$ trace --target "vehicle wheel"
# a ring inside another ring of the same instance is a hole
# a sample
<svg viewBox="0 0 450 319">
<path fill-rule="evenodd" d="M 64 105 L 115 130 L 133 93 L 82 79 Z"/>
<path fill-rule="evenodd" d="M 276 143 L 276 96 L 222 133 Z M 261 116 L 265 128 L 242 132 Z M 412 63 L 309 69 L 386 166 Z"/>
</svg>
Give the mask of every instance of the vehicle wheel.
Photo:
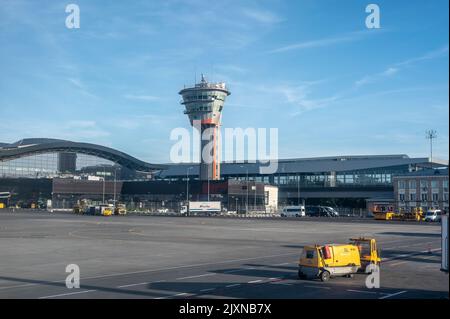
<svg viewBox="0 0 450 319">
<path fill-rule="evenodd" d="M 348 278 L 354 278 L 354 274 L 349 274 L 345 276 Z"/>
<path fill-rule="evenodd" d="M 305 279 L 306 277 L 305 273 L 304 275 L 299 269 L 298 274 L 298 278 L 301 279 Z"/>
<path fill-rule="evenodd" d="M 329 272 L 325 270 L 326 271 L 324 271 L 320 274 L 320 278 L 322 282 L 325 282 L 329 280 L 330 278 L 330 274 Z"/>
</svg>

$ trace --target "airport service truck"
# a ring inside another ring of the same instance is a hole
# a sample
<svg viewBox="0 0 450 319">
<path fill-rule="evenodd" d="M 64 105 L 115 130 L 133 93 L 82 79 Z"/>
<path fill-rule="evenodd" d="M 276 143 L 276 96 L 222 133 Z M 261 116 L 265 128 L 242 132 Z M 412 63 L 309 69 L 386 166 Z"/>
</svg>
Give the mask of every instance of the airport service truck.
<svg viewBox="0 0 450 319">
<path fill-rule="evenodd" d="M 441 216 L 441 247 L 442 251 L 441 258 L 441 270 L 447 273 L 448 273 L 448 262 L 449 240 L 448 233 L 449 229 L 448 218 L 448 214 L 446 214 Z"/>
<path fill-rule="evenodd" d="M 189 203 L 188 207 L 184 206 L 181 207 L 180 213 L 183 214 L 188 214 L 186 213 L 198 215 L 199 214 L 207 214 L 220 213 L 221 211 L 221 202 L 219 201 L 189 201 Z"/>
</svg>

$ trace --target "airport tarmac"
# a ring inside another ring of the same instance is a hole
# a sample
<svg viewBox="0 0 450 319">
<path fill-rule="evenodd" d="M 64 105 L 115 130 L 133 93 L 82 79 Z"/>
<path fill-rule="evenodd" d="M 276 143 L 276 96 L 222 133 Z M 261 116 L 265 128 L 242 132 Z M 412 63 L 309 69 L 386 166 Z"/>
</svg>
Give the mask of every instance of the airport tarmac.
<svg viewBox="0 0 450 319">
<path fill-rule="evenodd" d="M 68 213 L 57 213 L 2 210 L 0 214 L 0 298 L 39 298 L 43 299 L 66 298 L 155 298 L 160 299 L 183 298 L 350 298 L 388 299 L 405 298 L 449 298 L 449 276 L 440 271 L 440 224 L 408 222 L 392 222 L 352 219 L 289 219 L 189 217 L 133 216 L 81 216 Z M 349 237 L 367 236 L 376 238 L 383 257 L 380 288 L 367 289 L 365 285 L 366 274 L 359 274 L 352 278 L 333 278 L 325 283 L 318 280 L 298 280 L 297 275 L 297 260 L 305 244 L 346 243 Z M 65 284 L 67 264 L 78 264 L 81 275 L 81 288 L 68 289 Z"/>
</svg>

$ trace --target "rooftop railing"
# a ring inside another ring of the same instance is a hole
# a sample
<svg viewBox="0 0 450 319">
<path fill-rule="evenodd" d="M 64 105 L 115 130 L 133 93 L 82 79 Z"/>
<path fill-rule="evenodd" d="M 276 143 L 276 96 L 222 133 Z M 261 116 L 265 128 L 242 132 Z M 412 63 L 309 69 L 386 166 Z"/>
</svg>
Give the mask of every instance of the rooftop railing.
<svg viewBox="0 0 450 319">
<path fill-rule="evenodd" d="M 193 85 L 184 85 L 184 89 L 195 88 L 207 88 L 218 89 L 227 90 L 226 84 L 222 82 L 216 83 L 203 82 Z"/>
</svg>

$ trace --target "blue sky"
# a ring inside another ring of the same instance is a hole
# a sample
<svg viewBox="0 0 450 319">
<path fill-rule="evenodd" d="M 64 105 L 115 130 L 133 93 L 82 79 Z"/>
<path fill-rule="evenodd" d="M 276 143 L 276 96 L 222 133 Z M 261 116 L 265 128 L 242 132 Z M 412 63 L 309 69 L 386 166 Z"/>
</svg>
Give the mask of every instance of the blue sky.
<svg viewBox="0 0 450 319">
<path fill-rule="evenodd" d="M 223 110 L 223 127 L 279 128 L 279 158 L 343 155 L 406 153 L 411 156 L 428 156 L 428 146 L 424 131 L 432 127 L 438 131 L 434 152 L 437 157 L 448 159 L 449 74 L 448 37 L 448 0 L 420 1 L 376 1 L 381 10 L 381 29 L 366 29 L 365 24 L 367 1 L 313 0 L 295 1 L 281 0 L 227 1 L 184 0 L 136 1 L 40 1 L 0 0 L 0 142 L 12 142 L 25 137 L 49 137 L 104 144 L 150 162 L 168 162 L 170 149 L 174 143 L 169 138 L 171 129 L 190 126 L 177 93 L 186 84 L 192 84 L 202 71 L 212 81 L 226 81 L 232 93 Z M 79 5 L 81 13 L 81 29 L 67 29 L 65 7 L 69 2 Z"/>
</svg>

